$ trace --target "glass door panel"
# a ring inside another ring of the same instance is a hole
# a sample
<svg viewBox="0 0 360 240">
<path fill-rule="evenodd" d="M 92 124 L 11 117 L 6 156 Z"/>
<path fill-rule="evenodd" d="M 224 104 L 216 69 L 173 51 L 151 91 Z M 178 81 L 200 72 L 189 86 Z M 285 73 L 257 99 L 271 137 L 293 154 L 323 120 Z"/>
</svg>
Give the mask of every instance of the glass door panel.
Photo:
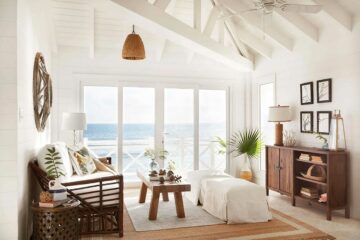
<svg viewBox="0 0 360 240">
<path fill-rule="evenodd" d="M 166 88 L 164 94 L 164 99 L 165 103 L 164 112 L 164 148 L 169 154 L 167 160 L 164 164 L 166 168 L 170 159 L 175 162 L 176 171 L 183 172 L 193 170 L 194 166 L 194 100 L 194 89 L 184 89 Z"/>
<path fill-rule="evenodd" d="M 118 106 L 118 87 L 113 87 L 85 86 L 84 89 L 84 111 L 87 116 L 87 129 L 84 133 L 84 142 L 96 157 L 112 157 L 112 164 L 116 167 L 118 163 L 117 152 L 117 132 L 118 124 L 117 126 Z"/>
<path fill-rule="evenodd" d="M 124 178 L 126 182 L 132 182 L 139 181 L 136 175 L 136 170 L 148 170 L 150 161 L 144 155 L 145 150 L 149 148 L 154 150 L 155 118 L 155 90 L 152 88 L 128 87 L 124 87 L 123 90 L 123 160 L 122 167 Z"/>
<path fill-rule="evenodd" d="M 226 140 L 226 90 L 199 90 L 199 169 L 209 169 L 226 170 L 226 148 L 224 144 Z"/>
<path fill-rule="evenodd" d="M 274 105 L 274 83 L 268 83 L 260 85 L 259 89 L 260 103 L 260 129 L 261 131 L 264 144 L 273 144 L 275 139 L 274 138 L 274 124 L 268 122 L 269 107 Z M 265 148 L 264 148 L 261 153 L 260 160 L 260 170 L 266 170 L 265 161 L 266 157 Z"/>
</svg>

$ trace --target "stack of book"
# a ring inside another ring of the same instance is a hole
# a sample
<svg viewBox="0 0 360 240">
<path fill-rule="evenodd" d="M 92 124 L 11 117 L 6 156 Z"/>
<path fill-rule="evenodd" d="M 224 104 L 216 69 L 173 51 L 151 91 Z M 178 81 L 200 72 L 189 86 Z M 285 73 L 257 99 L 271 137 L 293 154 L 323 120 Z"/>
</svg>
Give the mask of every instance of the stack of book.
<svg viewBox="0 0 360 240">
<path fill-rule="evenodd" d="M 300 153 L 302 154 L 299 156 L 300 161 L 301 160 L 306 161 L 310 161 L 311 159 L 309 154 Z"/>
<path fill-rule="evenodd" d="M 319 156 L 312 156 L 311 159 L 311 161 L 316 162 L 318 162 L 323 163 L 322 158 Z"/>
<path fill-rule="evenodd" d="M 319 198 L 318 190 L 313 188 L 302 187 L 300 192 L 302 196 L 313 199 Z"/>
<path fill-rule="evenodd" d="M 324 203 L 328 202 L 327 201 L 327 193 L 323 193 L 323 195 L 322 193 L 318 201 Z"/>
</svg>

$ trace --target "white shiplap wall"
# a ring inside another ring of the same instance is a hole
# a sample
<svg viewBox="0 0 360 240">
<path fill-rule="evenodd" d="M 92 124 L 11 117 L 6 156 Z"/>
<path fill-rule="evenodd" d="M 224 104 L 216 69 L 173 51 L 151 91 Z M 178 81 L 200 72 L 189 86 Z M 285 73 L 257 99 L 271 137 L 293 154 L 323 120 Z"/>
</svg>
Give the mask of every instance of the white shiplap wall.
<svg viewBox="0 0 360 240">
<path fill-rule="evenodd" d="M 0 239 L 17 239 L 17 234 L 18 230 L 17 225 L 17 173 L 16 169 L 17 161 L 17 97 L 17 33 L 17 1 L 11 0 L 0 0 L 0 234 Z"/>
</svg>

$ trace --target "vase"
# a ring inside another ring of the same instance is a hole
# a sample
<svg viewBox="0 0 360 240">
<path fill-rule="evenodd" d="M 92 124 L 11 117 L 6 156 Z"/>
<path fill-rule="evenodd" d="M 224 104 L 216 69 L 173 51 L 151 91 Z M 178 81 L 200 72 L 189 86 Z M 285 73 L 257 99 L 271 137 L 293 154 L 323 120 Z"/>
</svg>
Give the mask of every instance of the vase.
<svg viewBox="0 0 360 240">
<path fill-rule="evenodd" d="M 251 165 L 249 160 L 246 156 L 240 170 L 240 178 L 246 180 L 251 181 L 253 177 L 253 174 L 251 169 Z"/>
<path fill-rule="evenodd" d="M 155 160 L 151 160 L 149 166 L 151 171 L 158 171 L 159 169 L 159 165 Z"/>
</svg>

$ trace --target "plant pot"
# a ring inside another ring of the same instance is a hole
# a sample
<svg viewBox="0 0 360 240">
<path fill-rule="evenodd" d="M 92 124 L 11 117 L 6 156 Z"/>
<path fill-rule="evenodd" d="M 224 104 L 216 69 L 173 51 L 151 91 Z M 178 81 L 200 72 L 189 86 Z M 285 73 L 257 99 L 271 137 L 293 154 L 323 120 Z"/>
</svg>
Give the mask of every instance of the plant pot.
<svg viewBox="0 0 360 240">
<path fill-rule="evenodd" d="M 240 169 L 240 173 L 239 175 L 241 176 L 238 176 L 242 179 L 246 180 L 251 181 L 253 177 L 253 172 L 252 174 L 251 166 L 250 162 L 246 156 L 244 160 L 244 161 Z"/>
</svg>

